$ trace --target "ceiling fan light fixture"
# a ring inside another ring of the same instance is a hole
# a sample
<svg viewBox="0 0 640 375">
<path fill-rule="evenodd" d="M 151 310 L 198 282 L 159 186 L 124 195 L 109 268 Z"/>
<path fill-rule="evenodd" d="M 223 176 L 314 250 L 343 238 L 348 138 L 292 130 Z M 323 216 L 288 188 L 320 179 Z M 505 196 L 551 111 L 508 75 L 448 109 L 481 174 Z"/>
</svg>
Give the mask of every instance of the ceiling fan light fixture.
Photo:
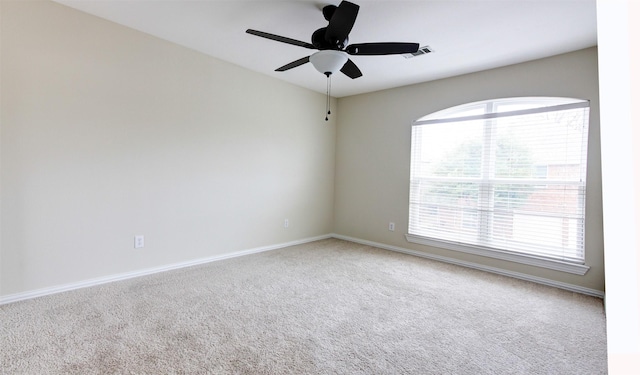
<svg viewBox="0 0 640 375">
<path fill-rule="evenodd" d="M 315 53 L 309 57 L 309 60 L 315 68 L 319 72 L 328 76 L 340 70 L 348 60 L 348 56 L 345 52 L 333 50 L 322 50 Z"/>
</svg>

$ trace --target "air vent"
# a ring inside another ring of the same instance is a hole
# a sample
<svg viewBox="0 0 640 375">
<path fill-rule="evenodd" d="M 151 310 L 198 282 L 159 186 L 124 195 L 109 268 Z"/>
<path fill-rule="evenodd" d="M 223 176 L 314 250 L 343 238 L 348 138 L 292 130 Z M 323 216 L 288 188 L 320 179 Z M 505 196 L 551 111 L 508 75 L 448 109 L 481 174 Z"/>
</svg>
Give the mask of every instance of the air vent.
<svg viewBox="0 0 640 375">
<path fill-rule="evenodd" d="M 424 47 L 420 47 L 417 51 L 413 53 L 404 54 L 402 55 L 406 58 L 411 58 L 427 54 L 433 52 L 433 50 L 428 46 L 422 46 Z"/>
</svg>

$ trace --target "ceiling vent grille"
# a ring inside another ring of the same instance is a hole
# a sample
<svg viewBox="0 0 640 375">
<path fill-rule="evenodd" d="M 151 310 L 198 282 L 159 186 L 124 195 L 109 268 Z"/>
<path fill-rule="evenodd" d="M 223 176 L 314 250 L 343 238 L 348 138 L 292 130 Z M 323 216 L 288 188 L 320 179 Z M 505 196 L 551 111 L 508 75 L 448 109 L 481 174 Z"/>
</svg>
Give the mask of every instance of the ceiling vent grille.
<svg viewBox="0 0 640 375">
<path fill-rule="evenodd" d="M 425 55 L 434 51 L 428 46 L 422 46 L 424 47 L 420 47 L 417 51 L 413 53 L 403 54 L 404 57 L 408 59 L 409 58 L 417 57 L 418 56 Z"/>
</svg>

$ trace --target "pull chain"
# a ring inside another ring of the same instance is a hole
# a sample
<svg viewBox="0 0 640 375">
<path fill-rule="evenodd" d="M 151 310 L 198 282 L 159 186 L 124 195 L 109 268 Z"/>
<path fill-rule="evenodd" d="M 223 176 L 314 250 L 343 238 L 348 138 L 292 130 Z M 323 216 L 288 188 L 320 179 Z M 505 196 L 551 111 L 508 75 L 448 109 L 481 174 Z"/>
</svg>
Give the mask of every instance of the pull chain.
<svg viewBox="0 0 640 375">
<path fill-rule="evenodd" d="M 326 112 L 325 121 L 328 121 L 328 117 L 331 113 L 330 108 L 330 100 L 331 80 L 331 74 L 332 73 L 328 72 L 324 74 L 327 76 L 327 82 L 326 101 L 326 107 L 325 105 Z"/>
</svg>

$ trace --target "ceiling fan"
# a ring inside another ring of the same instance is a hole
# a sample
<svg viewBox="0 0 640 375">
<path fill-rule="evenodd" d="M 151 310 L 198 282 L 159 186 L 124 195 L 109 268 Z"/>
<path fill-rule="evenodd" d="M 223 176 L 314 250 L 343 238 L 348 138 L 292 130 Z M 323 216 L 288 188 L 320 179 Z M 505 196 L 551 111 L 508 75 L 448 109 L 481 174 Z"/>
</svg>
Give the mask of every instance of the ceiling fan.
<svg viewBox="0 0 640 375">
<path fill-rule="evenodd" d="M 339 70 L 348 77 L 355 79 L 362 76 L 362 72 L 348 56 L 383 55 L 414 53 L 419 49 L 419 43 L 393 42 L 384 42 L 348 44 L 348 37 L 354 25 L 360 7 L 356 4 L 346 1 L 342 1 L 338 6 L 330 5 L 323 7 L 322 12 L 325 19 L 329 22 L 327 26 L 318 29 L 312 34 L 310 43 L 252 29 L 245 30 L 250 34 L 280 42 L 319 51 L 311 55 L 304 57 L 281 67 L 275 70 L 281 72 L 300 66 L 309 62 L 321 73 L 327 76 L 327 114 L 330 114 L 330 76 Z"/>
<path fill-rule="evenodd" d="M 348 37 L 354 25 L 360 7 L 356 4 L 343 0 L 338 6 L 328 5 L 321 9 L 325 19 L 329 22 L 328 26 L 320 28 L 312 34 L 310 43 L 251 29 L 246 30 L 247 33 L 276 41 L 319 51 L 312 55 L 296 60 L 275 70 L 281 72 L 300 66 L 310 61 L 316 69 L 328 77 L 336 71 L 339 70 L 350 78 L 354 79 L 362 76 L 362 72 L 347 55 L 353 55 L 357 56 L 366 55 L 384 55 L 414 53 L 419 49 L 419 43 L 391 42 L 364 43 L 348 45 Z"/>
</svg>

